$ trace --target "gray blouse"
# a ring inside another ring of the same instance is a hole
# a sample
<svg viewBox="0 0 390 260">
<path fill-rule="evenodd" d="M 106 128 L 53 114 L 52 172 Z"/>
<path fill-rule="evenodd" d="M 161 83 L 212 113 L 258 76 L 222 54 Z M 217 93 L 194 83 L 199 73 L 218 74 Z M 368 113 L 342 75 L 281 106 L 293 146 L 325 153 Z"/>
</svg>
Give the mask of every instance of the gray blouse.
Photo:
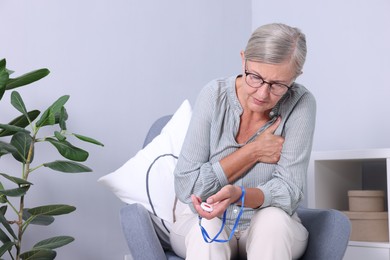
<svg viewBox="0 0 390 260">
<path fill-rule="evenodd" d="M 175 190 L 178 198 L 183 202 L 192 205 L 190 195 L 195 194 L 205 200 L 210 196 L 218 192 L 221 188 L 229 183 L 219 161 L 236 150 L 245 145 L 237 143 L 235 138 L 238 132 L 240 123 L 240 116 L 243 110 L 236 94 L 235 83 L 237 76 L 213 80 L 204 87 L 197 98 L 188 130 L 175 171 Z M 279 107 L 279 113 L 283 120 L 274 134 L 285 136 L 281 158 L 277 164 L 257 163 L 245 174 L 232 184 L 247 187 L 256 187 L 262 190 L 264 194 L 264 204 L 258 209 L 245 208 L 237 230 L 244 230 L 249 226 L 250 220 L 256 210 L 270 206 L 279 207 L 292 216 L 303 197 L 303 190 L 306 183 L 306 175 L 310 156 L 315 125 L 316 104 L 314 96 L 302 85 L 294 83 L 288 94 Z M 234 204 L 228 206 L 226 224 L 232 229 L 240 208 Z M 277 118 L 273 118 L 266 125 L 259 129 L 258 134 L 265 130 Z M 248 142 L 255 140 L 256 134 Z"/>
</svg>

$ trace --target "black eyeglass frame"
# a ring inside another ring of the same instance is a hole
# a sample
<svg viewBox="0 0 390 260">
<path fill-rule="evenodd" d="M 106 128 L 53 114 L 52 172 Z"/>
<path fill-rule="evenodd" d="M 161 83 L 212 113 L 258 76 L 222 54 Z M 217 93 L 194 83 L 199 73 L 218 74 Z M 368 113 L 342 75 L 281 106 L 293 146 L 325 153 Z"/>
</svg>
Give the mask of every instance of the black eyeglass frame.
<svg viewBox="0 0 390 260">
<path fill-rule="evenodd" d="M 265 84 L 267 84 L 268 88 L 268 89 L 272 94 L 277 96 L 281 96 L 288 92 L 291 88 L 294 83 L 293 81 L 290 86 L 287 85 L 282 83 L 274 82 L 268 82 L 263 79 L 259 74 L 248 72 L 248 71 L 245 63 L 245 81 L 248 85 L 249 86 L 256 89 L 260 88 Z M 252 86 L 247 80 L 248 75 L 250 75 L 254 76 L 260 80 L 261 82 L 259 86 Z M 283 93 L 281 94 L 276 93 L 276 94 L 271 90 L 276 89 L 272 87 L 275 84 L 286 87 L 287 90 Z"/>
</svg>

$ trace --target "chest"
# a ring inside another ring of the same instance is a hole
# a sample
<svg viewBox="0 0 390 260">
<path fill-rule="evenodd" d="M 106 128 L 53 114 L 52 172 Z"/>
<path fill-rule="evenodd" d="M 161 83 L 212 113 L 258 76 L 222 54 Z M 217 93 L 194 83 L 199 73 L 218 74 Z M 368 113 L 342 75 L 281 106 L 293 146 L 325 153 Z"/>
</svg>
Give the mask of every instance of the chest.
<svg viewBox="0 0 390 260">
<path fill-rule="evenodd" d="M 243 144 L 247 142 L 258 132 L 260 128 L 264 126 L 267 122 L 267 120 L 255 120 L 242 117 L 241 118 L 238 130 L 235 139 L 238 144 Z"/>
</svg>

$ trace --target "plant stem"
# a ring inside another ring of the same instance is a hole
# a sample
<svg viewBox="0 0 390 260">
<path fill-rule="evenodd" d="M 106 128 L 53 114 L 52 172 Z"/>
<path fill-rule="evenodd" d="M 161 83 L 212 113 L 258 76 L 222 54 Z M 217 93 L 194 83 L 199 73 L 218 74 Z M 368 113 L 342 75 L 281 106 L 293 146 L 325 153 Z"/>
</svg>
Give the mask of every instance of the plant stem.
<svg viewBox="0 0 390 260">
<path fill-rule="evenodd" d="M 21 249 L 23 230 L 22 231 L 23 218 L 24 200 L 24 196 L 21 196 L 20 201 L 20 209 L 18 215 L 18 240 L 16 246 L 16 260 L 19 260 L 20 258 Z"/>
<path fill-rule="evenodd" d="M 44 166 L 43 165 L 43 164 L 40 165 L 33 168 L 30 168 L 29 173 L 30 173 Z"/>
<path fill-rule="evenodd" d="M 22 242 L 23 232 L 23 221 L 24 201 L 24 195 L 22 195 L 20 199 L 20 205 L 18 215 L 18 240 L 16 245 L 16 249 L 17 253 L 16 256 L 16 260 L 19 260 L 20 258 Z M 24 169 L 23 178 L 27 181 L 30 171 L 30 166 L 32 155 L 33 155 L 34 145 L 36 141 L 36 136 L 37 132 L 35 132 L 32 138 L 32 142 L 31 143 L 26 161 L 24 164 Z"/>
<path fill-rule="evenodd" d="M 36 140 L 36 136 L 37 132 L 36 131 L 32 137 L 31 145 L 30 145 L 28 154 L 25 165 L 26 165 L 24 177 L 26 178 L 23 178 L 27 181 L 29 173 L 31 172 L 30 167 L 31 159 L 33 155 L 34 147 Z"/>
</svg>

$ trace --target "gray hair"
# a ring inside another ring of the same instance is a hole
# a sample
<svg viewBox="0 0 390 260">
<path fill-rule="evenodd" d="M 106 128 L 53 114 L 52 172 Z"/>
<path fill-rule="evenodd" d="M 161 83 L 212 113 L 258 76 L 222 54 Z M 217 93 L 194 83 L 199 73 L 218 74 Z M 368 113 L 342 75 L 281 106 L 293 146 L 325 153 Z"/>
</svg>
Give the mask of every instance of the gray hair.
<svg viewBox="0 0 390 260">
<path fill-rule="evenodd" d="M 276 23 L 264 25 L 256 29 L 252 34 L 245 50 L 245 58 L 249 60 L 270 64 L 278 64 L 286 62 L 291 62 L 294 67 L 296 76 L 302 73 L 302 69 L 305 62 L 307 50 L 305 35 L 298 28 L 294 28 L 284 24 Z"/>
</svg>

